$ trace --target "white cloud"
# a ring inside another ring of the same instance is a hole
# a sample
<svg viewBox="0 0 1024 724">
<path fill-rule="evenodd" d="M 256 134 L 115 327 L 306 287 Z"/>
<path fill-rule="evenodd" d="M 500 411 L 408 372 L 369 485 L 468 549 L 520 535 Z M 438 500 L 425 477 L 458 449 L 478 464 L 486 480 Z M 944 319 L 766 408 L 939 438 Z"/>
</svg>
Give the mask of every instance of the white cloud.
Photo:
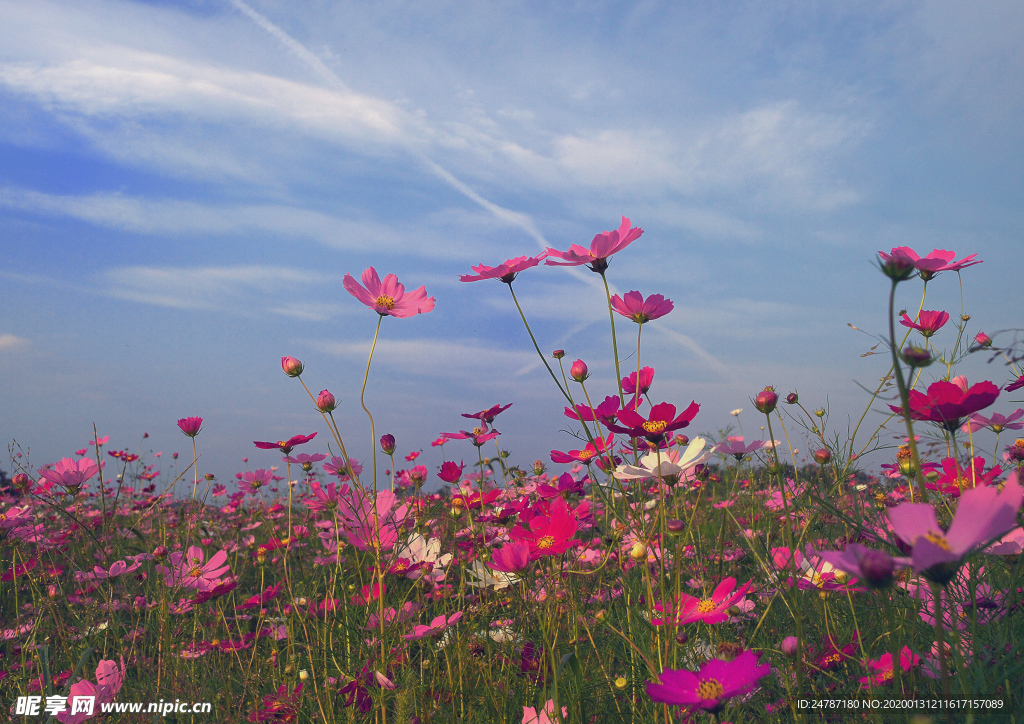
<svg viewBox="0 0 1024 724">
<path fill-rule="evenodd" d="M 5 352 L 20 352 L 27 348 L 31 343 L 28 339 L 18 337 L 12 333 L 0 334 L 0 353 Z"/>
</svg>

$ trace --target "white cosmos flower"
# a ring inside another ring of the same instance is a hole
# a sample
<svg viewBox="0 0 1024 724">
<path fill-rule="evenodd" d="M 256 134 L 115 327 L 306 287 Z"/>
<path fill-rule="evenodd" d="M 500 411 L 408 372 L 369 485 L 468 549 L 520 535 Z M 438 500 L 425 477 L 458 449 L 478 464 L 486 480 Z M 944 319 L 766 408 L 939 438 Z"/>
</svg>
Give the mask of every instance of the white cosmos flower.
<svg viewBox="0 0 1024 724">
<path fill-rule="evenodd" d="M 509 587 L 510 585 L 518 582 L 519 578 L 513 574 L 492 570 L 478 560 L 473 562 L 466 572 L 478 580 L 474 581 L 467 581 L 467 585 L 476 588 L 493 587 L 496 591 Z"/>
<path fill-rule="evenodd" d="M 398 558 L 406 558 L 413 564 L 424 563 L 428 565 L 410 572 L 407 577 L 415 580 L 424 575 L 431 575 L 433 567 L 444 568 L 452 561 L 452 554 L 440 554 L 441 542 L 438 538 L 425 539 L 421 534 L 415 534 L 408 539 L 408 543 L 398 554 Z"/>
<path fill-rule="evenodd" d="M 638 479 L 654 477 L 667 477 L 671 475 L 678 475 L 710 458 L 712 453 L 711 449 L 705 450 L 706 442 L 704 438 L 698 437 L 693 439 L 681 454 L 678 450 L 667 450 L 650 452 L 641 459 L 640 466 L 632 466 L 624 463 L 615 470 L 614 477 L 621 480 Z"/>
</svg>

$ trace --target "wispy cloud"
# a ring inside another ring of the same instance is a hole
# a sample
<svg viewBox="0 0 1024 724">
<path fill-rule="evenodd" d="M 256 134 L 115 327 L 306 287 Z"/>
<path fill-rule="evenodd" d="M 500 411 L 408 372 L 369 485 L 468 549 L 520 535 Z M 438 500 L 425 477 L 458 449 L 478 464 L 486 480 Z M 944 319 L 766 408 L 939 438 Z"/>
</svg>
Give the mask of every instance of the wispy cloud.
<svg viewBox="0 0 1024 724">
<path fill-rule="evenodd" d="M 446 379 L 477 379 L 483 376 L 493 379 L 502 375 L 522 374 L 531 358 L 536 359 L 536 355 L 528 351 L 500 349 L 481 340 L 408 339 L 404 340 L 384 339 L 378 341 L 374 354 L 374 364 L 402 369 L 405 374 L 438 377 Z M 356 343 L 321 341 L 314 340 L 309 343 L 311 347 L 324 353 L 347 359 L 365 361 L 370 351 L 370 341 Z M 486 369 L 486 375 L 481 374 L 482 369 Z"/>
<path fill-rule="evenodd" d="M 8 333 L 0 334 L 0 353 L 9 352 L 19 352 L 27 349 L 30 344 L 30 340 Z"/>
</svg>

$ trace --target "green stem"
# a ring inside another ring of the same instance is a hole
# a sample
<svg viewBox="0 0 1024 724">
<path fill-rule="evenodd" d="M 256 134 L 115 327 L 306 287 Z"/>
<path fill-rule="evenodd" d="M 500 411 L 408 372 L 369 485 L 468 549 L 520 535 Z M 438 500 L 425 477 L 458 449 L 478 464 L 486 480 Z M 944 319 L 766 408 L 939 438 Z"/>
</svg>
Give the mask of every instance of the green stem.
<svg viewBox="0 0 1024 724">
<path fill-rule="evenodd" d="M 889 302 L 889 331 L 893 370 L 899 390 L 904 420 L 907 428 L 908 438 L 920 494 L 922 502 L 928 502 L 924 478 L 921 471 L 920 459 L 913 430 L 909 400 L 909 395 L 899 362 L 899 352 L 895 340 L 894 303 L 898 281 L 892 280 Z M 911 491 L 911 496 L 913 500 L 912 486 L 907 486 Z"/>
<path fill-rule="evenodd" d="M 573 404 L 568 394 L 556 378 L 544 354 L 542 353 L 522 310 L 511 284 L 509 282 L 508 287 L 518 311 L 520 313 L 522 320 L 538 354 L 549 373 L 559 390 L 572 406 Z"/>
<path fill-rule="evenodd" d="M 377 475 L 376 442 L 375 425 L 373 417 L 365 404 L 364 399 L 368 376 L 383 316 L 379 316 L 378 321 L 369 356 L 362 386 L 360 401 L 362 408 L 369 418 L 371 425 L 371 446 L 373 465 L 373 485 L 374 495 L 376 495 L 377 487 Z"/>
<path fill-rule="evenodd" d="M 613 309 L 611 303 L 610 290 L 604 271 L 600 272 L 605 289 L 610 318 L 614 357 L 616 373 L 616 379 L 622 406 L 625 407 L 624 393 L 622 387 L 619 357 L 617 349 L 617 342 Z"/>
</svg>

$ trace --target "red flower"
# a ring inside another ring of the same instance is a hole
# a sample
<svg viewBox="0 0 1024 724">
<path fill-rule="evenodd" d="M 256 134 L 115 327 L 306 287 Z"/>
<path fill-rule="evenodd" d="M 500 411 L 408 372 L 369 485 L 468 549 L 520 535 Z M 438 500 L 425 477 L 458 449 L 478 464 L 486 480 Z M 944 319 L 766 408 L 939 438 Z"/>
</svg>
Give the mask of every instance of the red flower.
<svg viewBox="0 0 1024 724">
<path fill-rule="evenodd" d="M 343 281 L 344 289 L 382 316 L 390 316 L 405 318 L 432 311 L 435 304 L 435 298 L 427 297 L 424 285 L 406 295 L 404 285 L 399 283 L 396 275 L 388 273 L 382 283 L 374 267 L 370 267 L 362 273 L 362 286 L 351 275 L 346 274 Z"/>
<path fill-rule="evenodd" d="M 966 417 L 993 404 L 999 393 L 999 388 L 989 380 L 968 387 L 965 378 L 957 377 L 955 382 L 941 380 L 930 384 L 927 394 L 912 389 L 909 394 L 910 412 L 912 419 L 935 422 L 949 431 L 954 433 Z M 889 405 L 892 411 L 902 415 L 904 411 L 901 406 Z"/>
<path fill-rule="evenodd" d="M 444 481 L 450 483 L 457 483 L 461 477 L 465 464 L 463 463 L 457 464 L 453 461 L 446 461 L 441 466 L 438 473 L 438 477 Z"/>
<path fill-rule="evenodd" d="M 661 294 L 655 294 L 648 296 L 646 301 L 639 291 L 629 291 L 621 299 L 618 294 L 611 298 L 612 309 L 620 314 L 629 318 L 641 325 L 647 322 L 664 316 L 673 310 L 674 306 L 672 301 L 667 299 Z"/>
<path fill-rule="evenodd" d="M 676 417 L 676 407 L 669 403 L 660 403 L 652 408 L 647 419 L 633 410 L 623 409 L 618 414 L 618 420 L 623 425 L 604 423 L 609 430 L 629 435 L 634 438 L 644 437 L 652 442 L 661 442 L 667 433 L 686 427 L 699 412 L 700 406 L 694 400 L 689 407 Z"/>
<path fill-rule="evenodd" d="M 481 265 L 471 267 L 477 276 L 467 275 L 460 276 L 460 281 L 469 282 L 487 279 L 497 279 L 503 283 L 510 285 L 521 271 L 537 266 L 541 260 L 547 256 L 548 252 L 543 252 L 535 257 L 529 257 L 523 256 L 510 259 L 494 268 Z"/>
<path fill-rule="evenodd" d="M 571 538 L 577 532 L 578 522 L 575 511 L 570 508 L 563 498 L 559 497 L 550 505 L 550 516 L 538 515 L 531 519 L 529 531 L 519 525 L 515 526 L 509 534 L 512 541 L 524 543 L 530 547 L 530 560 L 536 560 L 545 555 L 559 555 L 581 541 Z"/>
<path fill-rule="evenodd" d="M 943 311 L 920 311 L 917 324 L 905 313 L 901 316 L 900 325 L 920 331 L 927 338 L 933 336 L 949 319 L 949 314 Z"/>
<path fill-rule="evenodd" d="M 996 465 L 987 472 L 984 471 L 985 463 L 984 458 L 979 456 L 974 458 L 970 467 L 961 468 L 959 462 L 954 458 L 945 458 L 942 462 L 942 475 L 933 482 L 926 482 L 926 487 L 958 498 L 964 490 L 968 490 L 978 487 L 992 485 L 997 477 L 1003 473 L 1001 466 Z"/>
<path fill-rule="evenodd" d="M 1007 392 L 1014 391 L 1023 387 L 1024 387 L 1024 375 L 1021 375 L 1017 380 L 1007 386 L 1005 389 Z"/>
<path fill-rule="evenodd" d="M 249 722 L 293 722 L 297 720 L 298 710 L 303 684 L 299 683 L 292 692 L 286 684 L 280 686 L 275 694 L 263 696 L 263 708 L 249 715 Z"/>
<path fill-rule="evenodd" d="M 620 251 L 643 234 L 643 230 L 637 227 L 631 227 L 629 219 L 623 216 L 621 225 L 617 231 L 603 232 L 595 236 L 588 250 L 576 244 L 572 244 L 567 252 L 563 252 L 550 248 L 546 252 L 548 257 L 553 257 L 564 260 L 560 262 L 548 258 L 544 261 L 546 265 L 572 266 L 587 265 L 592 271 L 603 274 L 608 266 L 608 257 Z"/>
<path fill-rule="evenodd" d="M 294 447 L 308 442 L 318 435 L 315 432 L 309 435 L 297 435 L 292 437 L 286 441 L 268 442 L 254 441 L 254 445 L 260 449 L 280 449 L 283 454 L 289 455 Z"/>
</svg>

